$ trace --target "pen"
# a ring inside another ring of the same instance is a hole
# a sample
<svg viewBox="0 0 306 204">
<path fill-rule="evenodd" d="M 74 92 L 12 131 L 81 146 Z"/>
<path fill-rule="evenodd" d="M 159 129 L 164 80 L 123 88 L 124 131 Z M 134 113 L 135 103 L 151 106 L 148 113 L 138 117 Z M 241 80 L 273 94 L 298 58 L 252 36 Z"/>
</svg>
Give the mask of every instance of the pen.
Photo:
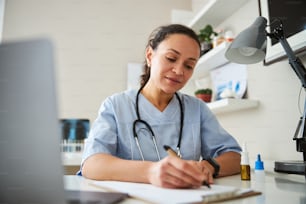
<svg viewBox="0 0 306 204">
<path fill-rule="evenodd" d="M 169 146 L 168 145 L 164 145 L 164 149 L 167 151 L 168 155 L 174 156 L 178 158 L 179 158 L 176 152 Z"/>
<path fill-rule="evenodd" d="M 169 156 L 174 156 L 178 158 L 179 158 L 179 157 L 175 151 L 169 146 L 168 145 L 164 145 L 164 148 L 167 152 Z M 206 187 L 211 188 L 210 184 L 206 181 L 203 181 L 203 185 L 208 186 Z"/>
<path fill-rule="evenodd" d="M 204 185 L 210 189 L 211 188 L 210 184 L 206 181 L 203 181 L 203 185 Z"/>
</svg>

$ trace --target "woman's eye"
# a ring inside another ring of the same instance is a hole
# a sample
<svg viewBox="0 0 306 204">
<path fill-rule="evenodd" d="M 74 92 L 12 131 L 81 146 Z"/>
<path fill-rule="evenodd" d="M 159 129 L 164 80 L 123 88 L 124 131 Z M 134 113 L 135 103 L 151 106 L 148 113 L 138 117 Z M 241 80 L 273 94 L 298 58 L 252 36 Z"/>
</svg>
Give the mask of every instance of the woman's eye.
<svg viewBox="0 0 306 204">
<path fill-rule="evenodd" d="M 189 69 L 193 69 L 193 66 L 189 65 L 185 65 L 186 68 Z"/>
<path fill-rule="evenodd" d="M 175 62 L 177 60 L 175 58 L 167 57 L 167 60 L 171 62 Z"/>
</svg>

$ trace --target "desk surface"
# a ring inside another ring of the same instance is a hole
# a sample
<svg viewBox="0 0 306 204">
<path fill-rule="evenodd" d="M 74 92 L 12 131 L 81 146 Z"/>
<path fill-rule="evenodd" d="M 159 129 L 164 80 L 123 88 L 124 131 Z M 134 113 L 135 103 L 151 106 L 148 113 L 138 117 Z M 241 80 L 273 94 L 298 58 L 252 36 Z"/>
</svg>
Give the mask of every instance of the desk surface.
<svg viewBox="0 0 306 204">
<path fill-rule="evenodd" d="M 306 204 L 306 181 L 304 176 L 298 175 L 291 175 L 278 173 L 271 171 L 266 170 L 265 174 L 265 178 L 264 182 L 260 182 L 256 181 L 254 173 L 252 171 L 251 177 L 251 181 L 241 181 L 240 175 L 231 176 L 222 178 L 215 179 L 215 184 L 235 186 L 241 188 L 251 188 L 259 191 L 263 193 L 261 195 L 230 201 L 225 202 L 231 204 L 264 204 L 279 203 L 302 204 Z M 65 176 L 65 188 L 73 190 L 84 190 L 101 191 L 101 189 L 95 187 L 89 184 L 90 180 L 88 180 L 82 177 L 72 175 L 74 176 Z M 132 199 L 127 199 L 121 203 L 144 203 L 138 200 Z"/>
</svg>

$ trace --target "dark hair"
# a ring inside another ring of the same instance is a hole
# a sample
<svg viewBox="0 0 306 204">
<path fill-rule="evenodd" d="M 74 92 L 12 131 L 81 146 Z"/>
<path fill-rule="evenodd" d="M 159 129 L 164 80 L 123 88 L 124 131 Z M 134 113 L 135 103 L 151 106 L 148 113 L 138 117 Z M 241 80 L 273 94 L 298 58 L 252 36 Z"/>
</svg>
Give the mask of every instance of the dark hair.
<svg viewBox="0 0 306 204">
<path fill-rule="evenodd" d="M 158 46 L 158 45 L 168 37 L 173 34 L 182 34 L 186 35 L 195 40 L 198 44 L 200 50 L 201 45 L 196 33 L 190 28 L 186 26 L 179 24 L 169 24 L 171 25 L 161 26 L 154 30 L 149 37 L 148 44 L 147 42 L 146 48 L 151 47 L 154 51 Z M 146 84 L 150 77 L 150 68 L 147 64 L 145 59 L 143 66 L 143 73 L 140 77 L 140 84 L 142 88 L 145 84 Z"/>
</svg>

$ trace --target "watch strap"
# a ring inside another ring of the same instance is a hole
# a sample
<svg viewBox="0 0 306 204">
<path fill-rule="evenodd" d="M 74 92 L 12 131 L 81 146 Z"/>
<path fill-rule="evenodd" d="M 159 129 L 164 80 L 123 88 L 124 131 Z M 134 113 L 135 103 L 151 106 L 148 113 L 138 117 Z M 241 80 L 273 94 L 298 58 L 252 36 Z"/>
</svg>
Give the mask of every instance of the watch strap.
<svg viewBox="0 0 306 204">
<path fill-rule="evenodd" d="M 220 166 L 216 160 L 212 158 L 210 158 L 206 159 L 207 162 L 214 167 L 214 172 L 213 177 L 215 178 L 219 175 L 220 167 Z"/>
</svg>

